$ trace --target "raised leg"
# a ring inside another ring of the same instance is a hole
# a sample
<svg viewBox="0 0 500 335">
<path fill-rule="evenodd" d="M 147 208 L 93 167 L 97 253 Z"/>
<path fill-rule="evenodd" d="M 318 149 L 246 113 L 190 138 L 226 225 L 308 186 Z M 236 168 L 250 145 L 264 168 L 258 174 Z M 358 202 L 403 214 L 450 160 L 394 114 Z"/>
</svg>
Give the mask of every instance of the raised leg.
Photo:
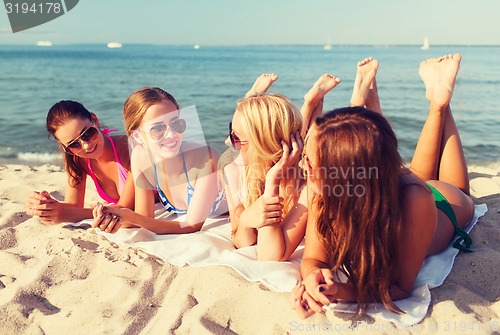
<svg viewBox="0 0 500 335">
<path fill-rule="evenodd" d="M 365 106 L 369 109 L 382 115 L 376 82 L 375 77 L 379 66 L 379 62 L 370 57 L 358 62 L 357 67 L 356 78 L 354 84 L 350 105 L 353 106 Z"/>
<path fill-rule="evenodd" d="M 466 164 L 460 139 L 449 105 L 453 92 L 456 77 L 459 69 L 461 58 L 460 54 L 446 56 L 436 59 L 430 59 L 421 63 L 419 73 L 426 87 L 426 97 L 430 102 L 430 111 L 421 133 L 413 159 L 411 163 L 410 170 L 421 179 L 427 182 L 437 189 L 449 202 L 457 218 L 458 226 L 462 228 L 469 222 L 472 217 L 474 209 L 473 203 L 469 195 L 469 183 Z M 427 254 L 428 256 L 438 253 L 448 246 L 455 233 L 455 228 L 451 221 L 442 211 L 438 210 L 438 219 L 435 233 Z"/>
<path fill-rule="evenodd" d="M 303 118 L 303 128 L 300 135 L 304 138 L 309 128 L 311 123 L 318 117 L 322 115 L 323 100 L 324 96 L 341 82 L 340 78 L 335 77 L 327 74 L 324 74 L 319 78 L 313 86 L 304 97 L 304 103 L 301 109 L 301 113 Z"/>
<path fill-rule="evenodd" d="M 273 73 L 271 74 L 265 73 L 267 74 L 263 74 L 257 78 L 252 87 L 249 91 L 245 94 L 244 99 L 246 99 L 252 96 L 263 94 L 265 94 L 269 88 L 278 78 L 278 76 Z"/>
<path fill-rule="evenodd" d="M 459 69 L 461 58 L 460 54 L 446 56 L 436 59 L 430 59 L 421 63 L 419 72 L 426 87 L 426 96 L 430 103 L 430 111 L 421 133 L 414 156 L 411 163 L 410 170 L 422 180 L 439 180 L 455 186 L 469 195 L 469 182 L 467 168 L 459 135 L 449 105 L 453 92 L 456 76 Z"/>
</svg>

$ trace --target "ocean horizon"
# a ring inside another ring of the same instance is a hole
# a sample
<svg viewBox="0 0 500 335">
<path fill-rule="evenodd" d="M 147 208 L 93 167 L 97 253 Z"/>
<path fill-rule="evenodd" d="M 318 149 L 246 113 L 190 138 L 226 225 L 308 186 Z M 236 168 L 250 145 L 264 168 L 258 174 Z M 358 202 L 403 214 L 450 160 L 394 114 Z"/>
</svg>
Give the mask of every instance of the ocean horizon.
<svg viewBox="0 0 500 335">
<path fill-rule="evenodd" d="M 223 150 L 227 129 L 236 105 L 260 74 L 274 72 L 280 77 L 268 92 L 286 94 L 299 108 L 303 101 L 303 96 L 323 72 L 341 78 L 342 83 L 325 97 L 324 111 L 348 105 L 356 70 L 356 62 L 370 55 L 380 61 L 377 79 L 382 108 L 397 134 L 402 157 L 408 161 L 412 155 L 429 108 L 423 84 L 418 75 L 419 63 L 428 58 L 459 52 L 463 57 L 451 106 L 461 137 L 468 163 L 476 165 L 497 164 L 500 160 L 500 119 L 498 94 L 500 90 L 500 46 L 432 45 L 429 50 L 421 50 L 419 45 L 332 45 L 331 50 L 324 50 L 322 45 L 274 45 L 202 46 L 195 50 L 192 44 L 180 45 L 124 44 L 122 48 L 110 49 L 104 44 L 73 44 L 38 47 L 34 45 L 0 45 L 0 146 L 0 162 L 23 162 L 27 164 L 60 163 L 62 158 L 55 140 L 49 139 L 45 127 L 45 118 L 50 106 L 61 100 L 76 100 L 82 103 L 108 127 L 124 133 L 122 110 L 126 98 L 136 89 L 146 86 L 158 86 L 172 94 L 184 108 L 195 104 L 207 143 Z"/>
</svg>

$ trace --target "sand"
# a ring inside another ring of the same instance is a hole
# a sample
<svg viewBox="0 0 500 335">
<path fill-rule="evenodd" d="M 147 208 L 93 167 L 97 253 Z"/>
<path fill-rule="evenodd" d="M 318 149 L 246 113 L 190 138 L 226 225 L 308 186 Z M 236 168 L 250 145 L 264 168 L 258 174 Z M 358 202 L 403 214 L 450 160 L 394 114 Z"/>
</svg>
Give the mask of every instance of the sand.
<svg viewBox="0 0 500 335">
<path fill-rule="evenodd" d="M 270 291 L 264 285 L 247 281 L 229 267 L 221 266 L 199 268 L 174 266 L 142 251 L 111 242 L 88 226 L 76 227 L 70 225 L 46 226 L 25 214 L 25 198 L 31 190 L 47 190 L 57 199 L 63 199 L 66 178 L 63 168 L 53 165 L 34 166 L 7 164 L 0 167 L 0 334 L 339 334 L 493 334 L 500 332 L 500 167 L 472 167 L 470 171 L 472 195 L 476 204 L 486 203 L 489 210 L 471 232 L 475 253 L 458 255 L 451 273 L 442 286 L 431 290 L 432 300 L 426 316 L 420 324 L 405 329 L 370 317 L 351 319 L 352 315 L 329 311 L 324 315 L 317 315 L 302 321 L 289 306 L 289 294 Z M 86 198 L 87 205 L 95 204 L 99 197 L 90 185 Z"/>
</svg>

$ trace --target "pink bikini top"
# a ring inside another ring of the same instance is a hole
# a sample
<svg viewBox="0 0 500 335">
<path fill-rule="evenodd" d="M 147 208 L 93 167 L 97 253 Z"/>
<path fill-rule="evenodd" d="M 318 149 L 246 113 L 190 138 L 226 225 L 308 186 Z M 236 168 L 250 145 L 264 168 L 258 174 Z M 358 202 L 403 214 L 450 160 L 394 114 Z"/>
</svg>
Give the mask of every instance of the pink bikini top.
<svg viewBox="0 0 500 335">
<path fill-rule="evenodd" d="M 117 166 L 119 185 L 119 194 L 121 195 L 128 175 L 128 171 L 123 167 L 119 159 L 114 143 L 112 139 L 108 134 L 109 132 L 116 131 L 115 129 L 111 130 L 105 129 L 101 132 L 108 137 L 111 143 L 115 157 L 115 161 Z M 90 160 L 89 158 L 88 163 L 89 174 L 93 180 L 99 195 L 103 200 L 109 203 L 117 203 L 119 199 L 113 199 L 106 194 L 99 184 L 95 175 L 92 169 Z"/>
</svg>

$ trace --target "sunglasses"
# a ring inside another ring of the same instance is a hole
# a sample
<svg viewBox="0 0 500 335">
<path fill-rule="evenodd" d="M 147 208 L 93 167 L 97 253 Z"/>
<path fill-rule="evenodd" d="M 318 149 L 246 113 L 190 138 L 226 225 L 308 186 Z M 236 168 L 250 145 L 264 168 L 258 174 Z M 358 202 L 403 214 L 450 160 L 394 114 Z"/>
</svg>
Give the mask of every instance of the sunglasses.
<svg viewBox="0 0 500 335">
<path fill-rule="evenodd" d="M 67 145 L 61 144 L 63 147 L 65 152 L 71 154 L 75 154 L 81 151 L 83 147 L 83 146 L 82 142 L 89 142 L 93 141 L 96 137 L 100 131 L 93 125 L 83 131 L 78 137 L 73 140 Z"/>
<path fill-rule="evenodd" d="M 232 145 L 235 150 L 241 150 L 242 144 L 247 143 L 249 142 L 247 141 L 243 141 L 239 139 L 232 129 L 232 122 L 230 122 L 229 125 L 229 135 Z"/>
<path fill-rule="evenodd" d="M 168 125 L 163 123 L 162 124 L 158 124 L 150 128 L 149 133 L 150 137 L 154 140 L 159 140 L 164 136 L 168 129 L 169 128 L 173 131 L 179 134 L 182 134 L 186 129 L 186 121 L 183 119 L 177 119 L 169 122 Z"/>
</svg>

